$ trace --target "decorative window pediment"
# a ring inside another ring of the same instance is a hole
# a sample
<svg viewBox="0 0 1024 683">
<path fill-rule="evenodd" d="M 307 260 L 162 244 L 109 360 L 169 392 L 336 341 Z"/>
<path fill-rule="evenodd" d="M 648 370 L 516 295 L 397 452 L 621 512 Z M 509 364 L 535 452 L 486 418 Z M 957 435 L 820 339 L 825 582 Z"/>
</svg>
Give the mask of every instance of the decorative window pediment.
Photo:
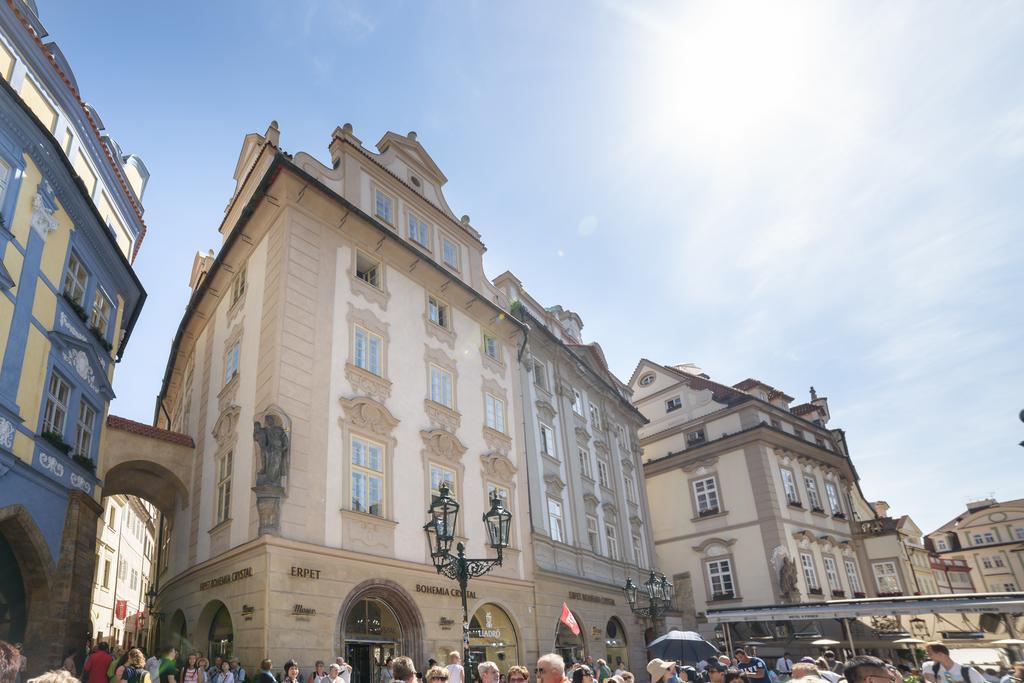
<svg viewBox="0 0 1024 683">
<path fill-rule="evenodd" d="M 592 493 L 586 492 L 583 497 L 584 501 L 587 508 L 588 512 L 596 512 L 597 507 L 600 503 L 599 499 Z"/>
<path fill-rule="evenodd" d="M 551 495 L 560 496 L 562 491 L 566 485 L 557 474 L 552 473 L 544 476 L 544 480 L 546 485 L 547 490 Z"/>
<path fill-rule="evenodd" d="M 424 454 L 435 457 L 455 463 L 461 463 L 463 455 L 467 452 L 467 447 L 451 432 L 441 429 L 433 429 L 431 430 L 422 430 L 420 434 L 425 446 Z"/>
<path fill-rule="evenodd" d="M 584 428 L 580 426 L 575 426 L 575 433 L 578 441 L 582 443 L 588 443 L 591 437 L 590 433 Z"/>
<path fill-rule="evenodd" d="M 345 414 L 345 419 L 353 426 L 364 431 L 381 436 L 390 436 L 400 422 L 383 404 L 369 397 L 344 398 L 338 399 Z"/>
<path fill-rule="evenodd" d="M 708 470 L 716 465 L 718 461 L 718 457 L 703 458 L 686 464 L 682 468 L 685 473 L 692 473 L 696 472 L 700 474 L 705 474 Z M 702 469 L 706 470 L 703 473 L 698 471 Z"/>
<path fill-rule="evenodd" d="M 691 547 L 696 552 L 701 553 L 709 557 L 727 554 L 730 547 L 736 543 L 736 539 L 725 539 L 716 537 L 705 539 L 701 544 Z"/>
<path fill-rule="evenodd" d="M 487 478 L 494 479 L 501 483 L 512 484 L 514 482 L 517 469 L 509 458 L 499 453 L 488 453 L 480 456 L 482 467 Z"/>
<path fill-rule="evenodd" d="M 109 401 L 113 399 L 115 395 L 107 378 L 105 370 L 105 365 L 91 344 L 59 331 L 54 330 L 50 332 L 48 336 L 59 355 L 66 365 L 65 374 L 77 378 L 91 389 L 94 395 Z"/>
<path fill-rule="evenodd" d="M 557 413 L 553 406 L 545 400 L 540 399 L 535 402 L 538 413 L 544 420 L 548 421 L 553 420 Z"/>
<path fill-rule="evenodd" d="M 238 405 L 232 404 L 223 410 L 217 420 L 211 432 L 217 444 L 217 450 L 220 451 L 230 448 L 234 443 L 236 439 L 236 430 L 240 409 Z"/>
</svg>

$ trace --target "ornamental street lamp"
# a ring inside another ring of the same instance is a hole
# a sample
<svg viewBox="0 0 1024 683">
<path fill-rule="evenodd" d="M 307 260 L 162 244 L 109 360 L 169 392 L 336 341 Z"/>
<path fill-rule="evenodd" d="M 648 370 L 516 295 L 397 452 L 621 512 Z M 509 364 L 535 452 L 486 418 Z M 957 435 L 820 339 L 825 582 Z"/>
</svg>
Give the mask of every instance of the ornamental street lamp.
<svg viewBox="0 0 1024 683">
<path fill-rule="evenodd" d="M 503 506 L 497 492 L 492 493 L 490 510 L 482 516 L 487 533 L 488 543 L 497 553 L 496 559 L 466 559 L 464 543 L 459 542 L 456 547 L 456 555 L 451 553 L 460 506 L 456 500 L 450 496 L 450 488 L 442 481 L 438 496 L 434 497 L 428 513 L 430 519 L 424 527 L 428 540 L 432 561 L 438 573 L 456 581 L 459 586 L 463 615 L 463 663 L 469 664 L 469 624 L 467 600 L 467 587 L 469 579 L 485 575 L 496 566 L 502 566 L 504 548 L 508 548 L 512 514 Z"/>
<path fill-rule="evenodd" d="M 663 616 L 665 612 L 672 608 L 673 585 L 669 582 L 664 574 L 652 570 L 648 579 L 642 586 L 637 586 L 630 577 L 623 588 L 627 602 L 632 612 L 638 616 L 649 618 L 653 621 Z M 643 596 L 648 602 L 648 606 L 638 606 L 638 597 L 642 588 Z"/>
</svg>

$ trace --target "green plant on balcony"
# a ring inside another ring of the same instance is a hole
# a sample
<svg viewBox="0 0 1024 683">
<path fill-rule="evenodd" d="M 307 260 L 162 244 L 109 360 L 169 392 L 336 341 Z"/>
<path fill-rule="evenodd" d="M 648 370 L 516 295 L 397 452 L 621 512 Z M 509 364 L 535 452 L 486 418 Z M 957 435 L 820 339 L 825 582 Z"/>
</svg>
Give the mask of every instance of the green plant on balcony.
<svg viewBox="0 0 1024 683">
<path fill-rule="evenodd" d="M 91 473 L 95 473 L 96 466 L 94 461 L 87 456 L 77 453 L 72 456 L 72 460 L 84 469 Z"/>
<path fill-rule="evenodd" d="M 112 345 L 106 338 L 103 332 L 95 325 L 91 325 L 89 328 L 93 335 L 102 347 L 109 353 L 112 349 Z"/>
<path fill-rule="evenodd" d="M 87 321 L 88 315 L 84 308 L 77 302 L 73 300 L 67 292 L 63 292 L 62 296 L 69 306 L 83 322 Z"/>
<path fill-rule="evenodd" d="M 72 450 L 72 446 L 64 441 L 62 435 L 56 432 L 50 431 L 43 431 L 39 436 L 42 438 L 66 455 Z"/>
</svg>

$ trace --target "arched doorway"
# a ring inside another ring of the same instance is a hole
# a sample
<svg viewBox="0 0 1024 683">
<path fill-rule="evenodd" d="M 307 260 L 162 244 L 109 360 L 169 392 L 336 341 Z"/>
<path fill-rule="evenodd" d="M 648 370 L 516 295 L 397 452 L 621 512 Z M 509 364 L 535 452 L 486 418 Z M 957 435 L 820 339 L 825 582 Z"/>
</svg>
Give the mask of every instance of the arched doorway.
<svg viewBox="0 0 1024 683">
<path fill-rule="evenodd" d="M 572 615 L 580 631 L 578 635 L 573 633 L 559 618 L 556 626 L 555 647 L 555 652 L 563 657 L 567 666 L 573 662 L 581 662 L 585 660 L 586 652 L 585 628 L 578 615 L 573 611 Z"/>
<path fill-rule="evenodd" d="M 197 649 L 206 655 L 212 662 L 215 656 L 228 657 L 232 655 L 234 635 L 230 613 L 224 603 L 219 600 L 211 600 L 203 609 L 198 619 L 194 633 Z"/>
<path fill-rule="evenodd" d="M 625 630 L 620 620 L 613 616 L 607 623 L 605 629 L 606 651 L 606 661 L 613 672 L 619 668 L 629 671 L 628 646 Z"/>
<path fill-rule="evenodd" d="M 352 590 L 339 611 L 336 651 L 342 653 L 353 666 L 352 683 L 376 683 L 388 657 L 406 655 L 418 663 L 424 661 L 423 644 L 424 627 L 422 617 L 414 601 L 402 587 L 388 580 L 374 579 L 358 585 Z"/>
<path fill-rule="evenodd" d="M 194 650 L 188 639 L 187 624 L 183 611 L 179 609 L 173 615 L 170 620 L 167 635 L 167 644 L 173 647 L 181 653 L 186 654 Z M 159 633 L 157 637 L 160 638 L 165 634 Z"/>
<path fill-rule="evenodd" d="M 0 575 L 0 640 L 12 643 L 24 641 L 27 622 L 27 600 L 25 588 L 20 569 L 12 548 L 4 535 L 0 533 L 0 566 L 4 567 L 4 571 Z"/>
<path fill-rule="evenodd" d="M 48 610 L 53 607 L 51 599 L 51 581 L 54 569 L 49 549 L 42 533 L 25 507 L 17 504 L 0 508 L 0 566 L 3 570 L 0 574 L 0 640 L 25 643 L 25 652 L 30 664 L 34 661 L 45 661 L 52 656 L 52 634 L 47 633 Z"/>
<path fill-rule="evenodd" d="M 476 610 L 470 620 L 469 641 L 469 665 L 474 671 L 477 664 L 484 661 L 494 661 L 502 672 L 506 673 L 509 667 L 519 663 L 518 637 L 512 620 L 503 608 L 493 603 L 485 603 Z"/>
</svg>

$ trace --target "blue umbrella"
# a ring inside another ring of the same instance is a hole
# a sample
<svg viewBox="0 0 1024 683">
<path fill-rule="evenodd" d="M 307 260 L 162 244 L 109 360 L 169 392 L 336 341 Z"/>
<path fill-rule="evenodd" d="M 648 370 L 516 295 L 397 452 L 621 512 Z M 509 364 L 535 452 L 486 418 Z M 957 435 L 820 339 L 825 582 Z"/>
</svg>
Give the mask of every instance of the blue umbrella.
<svg viewBox="0 0 1024 683">
<path fill-rule="evenodd" d="M 653 641 L 647 647 L 652 656 L 671 661 L 680 662 L 695 662 L 719 655 L 719 650 L 711 643 L 703 639 L 697 632 L 673 630 Z"/>
</svg>

